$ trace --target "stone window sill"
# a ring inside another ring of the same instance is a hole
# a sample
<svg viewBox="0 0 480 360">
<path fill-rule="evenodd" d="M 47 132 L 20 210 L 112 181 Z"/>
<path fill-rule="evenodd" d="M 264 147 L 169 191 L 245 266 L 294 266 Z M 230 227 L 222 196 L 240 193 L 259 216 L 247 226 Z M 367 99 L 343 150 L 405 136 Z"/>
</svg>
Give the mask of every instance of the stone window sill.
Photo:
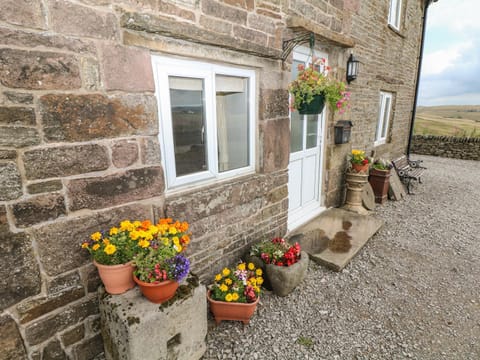
<svg viewBox="0 0 480 360">
<path fill-rule="evenodd" d="M 398 30 L 392 26 L 393 25 L 388 24 L 388 28 L 397 35 L 401 37 L 401 38 L 405 38 L 406 37 L 402 31 Z"/>
</svg>

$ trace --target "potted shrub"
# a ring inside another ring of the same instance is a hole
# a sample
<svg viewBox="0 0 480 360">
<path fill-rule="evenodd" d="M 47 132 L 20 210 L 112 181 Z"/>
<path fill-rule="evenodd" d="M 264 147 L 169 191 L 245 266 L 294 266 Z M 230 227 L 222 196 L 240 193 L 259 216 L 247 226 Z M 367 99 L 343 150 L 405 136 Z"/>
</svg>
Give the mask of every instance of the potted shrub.
<svg viewBox="0 0 480 360">
<path fill-rule="evenodd" d="M 350 97 L 350 93 L 346 91 L 345 83 L 335 80 L 329 70 L 331 69 L 325 64 L 326 59 L 313 57 L 311 66 L 306 67 L 302 64 L 298 65 L 298 74 L 296 79 L 289 84 L 289 91 L 291 94 L 291 110 L 297 110 L 301 114 L 320 114 L 323 110 L 325 103 L 329 104 L 331 110 L 343 113 L 348 106 L 348 101 Z"/>
<path fill-rule="evenodd" d="M 243 262 L 233 269 L 225 268 L 215 276 L 214 282 L 211 286 L 207 294 L 207 298 L 210 305 L 210 309 L 214 316 L 217 325 L 223 320 L 236 320 L 241 321 L 245 324 L 249 323 L 251 317 L 255 311 L 259 298 L 263 281 L 262 270 L 258 268 L 252 263 L 247 264 Z"/>
<path fill-rule="evenodd" d="M 371 185 L 375 195 L 375 202 L 382 204 L 387 200 L 388 194 L 389 185 L 390 171 L 392 167 L 391 163 L 383 159 L 376 159 L 373 163 L 369 173 L 369 182 Z"/>
<path fill-rule="evenodd" d="M 150 245 L 136 255 L 133 262 L 136 267 L 134 271 L 134 280 L 139 286 L 141 292 L 147 299 L 154 303 L 162 303 L 170 299 L 174 296 L 180 281 L 186 277 L 189 271 L 190 263 L 188 259 L 183 254 L 190 240 L 189 235 L 185 234 L 188 229 L 188 223 L 184 222 L 174 221 L 171 219 L 161 219 L 157 227 L 157 235 L 150 241 Z"/>
<path fill-rule="evenodd" d="M 306 275 L 309 261 L 308 254 L 302 251 L 300 246 L 297 242 L 293 245 L 288 244 L 283 238 L 278 237 L 271 240 L 264 241 L 251 247 L 250 255 L 260 258 L 265 265 L 266 276 L 275 294 L 281 296 L 285 296 L 292 292 L 304 279 Z"/>
<path fill-rule="evenodd" d="M 150 245 L 149 239 L 153 238 L 157 234 L 158 230 L 150 221 L 133 221 L 125 220 L 120 223 L 118 227 L 112 227 L 106 232 L 96 232 L 91 234 L 90 238 L 81 244 L 82 248 L 88 250 L 98 271 L 107 292 L 111 294 L 120 294 L 134 287 L 135 285 L 132 276 L 133 269 L 132 262 L 133 257 L 142 249 Z"/>
<path fill-rule="evenodd" d="M 354 149 L 351 151 L 350 160 L 351 168 L 356 172 L 368 173 L 369 165 L 370 165 L 370 161 L 363 150 L 358 150 Z"/>
</svg>

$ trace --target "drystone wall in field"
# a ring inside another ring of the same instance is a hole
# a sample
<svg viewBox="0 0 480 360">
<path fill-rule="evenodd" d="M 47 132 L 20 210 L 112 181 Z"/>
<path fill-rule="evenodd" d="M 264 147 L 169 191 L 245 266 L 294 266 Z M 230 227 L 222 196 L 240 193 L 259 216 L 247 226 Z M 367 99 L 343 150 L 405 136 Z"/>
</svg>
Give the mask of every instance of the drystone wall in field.
<svg viewBox="0 0 480 360">
<path fill-rule="evenodd" d="M 412 145 L 411 152 L 418 154 L 428 155 L 469 160 L 480 160 L 480 138 L 462 138 L 446 136 L 415 135 L 412 140 Z"/>
</svg>

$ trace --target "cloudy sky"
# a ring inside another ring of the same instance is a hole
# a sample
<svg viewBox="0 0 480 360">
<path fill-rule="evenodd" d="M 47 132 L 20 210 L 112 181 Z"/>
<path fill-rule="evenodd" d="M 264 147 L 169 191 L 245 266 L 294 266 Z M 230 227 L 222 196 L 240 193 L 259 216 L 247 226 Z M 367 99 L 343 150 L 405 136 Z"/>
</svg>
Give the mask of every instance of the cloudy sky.
<svg viewBox="0 0 480 360">
<path fill-rule="evenodd" d="M 427 27 L 418 103 L 425 106 L 446 105 L 480 105 L 480 0 L 441 0 L 431 5 L 428 10 Z"/>
</svg>

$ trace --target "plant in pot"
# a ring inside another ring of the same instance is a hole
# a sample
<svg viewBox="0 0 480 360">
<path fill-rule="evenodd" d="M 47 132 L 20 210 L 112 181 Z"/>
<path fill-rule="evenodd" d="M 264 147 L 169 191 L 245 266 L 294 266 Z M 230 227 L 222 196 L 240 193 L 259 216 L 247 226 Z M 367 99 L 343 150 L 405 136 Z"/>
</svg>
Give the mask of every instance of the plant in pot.
<svg viewBox="0 0 480 360">
<path fill-rule="evenodd" d="M 365 152 L 366 151 L 353 149 L 351 152 L 350 159 L 351 168 L 356 172 L 361 173 L 368 173 L 370 163 L 371 163 L 370 159 L 366 156 Z"/>
<path fill-rule="evenodd" d="M 388 195 L 390 172 L 392 166 L 390 162 L 383 159 L 376 159 L 373 163 L 369 173 L 369 182 L 371 185 L 375 195 L 375 202 L 382 204 L 387 200 Z"/>
<path fill-rule="evenodd" d="M 185 233 L 188 229 L 188 223 L 184 222 L 174 221 L 171 219 L 161 219 L 157 226 L 158 232 L 155 238 L 150 241 L 150 245 L 135 256 L 134 261 L 135 268 L 133 279 L 139 286 L 141 292 L 147 299 L 154 303 L 162 303 L 170 299 L 174 296 L 180 281 L 186 277 L 189 271 L 190 263 L 187 257 L 183 254 L 191 238 Z"/>
<path fill-rule="evenodd" d="M 148 247 L 150 244 L 149 240 L 156 236 L 158 229 L 149 220 L 141 221 L 135 221 L 125 220 L 120 223 L 119 226 L 115 226 L 104 232 L 96 232 L 91 234 L 90 238 L 82 243 L 81 247 L 88 250 L 98 271 L 106 291 L 111 294 L 120 294 L 136 286 L 132 278 L 133 268 L 132 259 L 142 249 Z"/>
<path fill-rule="evenodd" d="M 348 102 L 350 98 L 350 93 L 346 91 L 345 82 L 337 81 L 329 71 L 330 67 L 326 66 L 326 59 L 313 57 L 311 66 L 306 67 L 302 64 L 298 64 L 298 74 L 296 79 L 289 84 L 289 91 L 291 95 L 291 110 L 297 110 L 301 114 L 320 114 L 323 110 L 325 103 L 329 104 L 330 110 L 337 111 L 342 115 L 348 107 Z"/>
<path fill-rule="evenodd" d="M 264 241 L 254 245 L 251 249 L 250 255 L 261 259 L 265 265 L 265 269 L 266 277 L 274 293 L 280 296 L 285 296 L 292 292 L 304 279 L 306 276 L 309 261 L 308 254 L 301 251 L 301 246 L 297 243 L 291 245 L 282 238 L 278 237 L 271 240 Z"/>
<path fill-rule="evenodd" d="M 242 262 L 234 268 L 225 268 L 219 273 L 215 275 L 214 283 L 210 287 L 207 296 L 210 305 L 210 309 L 214 316 L 217 325 L 223 320 L 236 320 L 241 321 L 245 324 L 249 323 L 251 317 L 255 311 L 259 298 L 263 281 L 262 270 L 258 268 L 252 263 L 246 263 Z"/>
</svg>

